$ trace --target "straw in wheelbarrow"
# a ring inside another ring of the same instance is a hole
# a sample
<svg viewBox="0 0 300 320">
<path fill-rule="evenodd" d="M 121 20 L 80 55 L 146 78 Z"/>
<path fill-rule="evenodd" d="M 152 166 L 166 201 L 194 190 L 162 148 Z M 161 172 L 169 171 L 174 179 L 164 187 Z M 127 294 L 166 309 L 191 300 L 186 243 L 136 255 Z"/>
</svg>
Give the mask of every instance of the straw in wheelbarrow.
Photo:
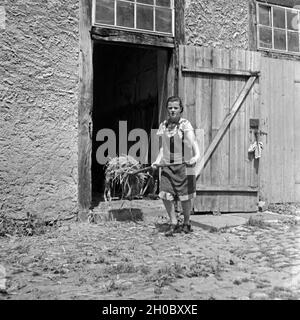
<svg viewBox="0 0 300 320">
<path fill-rule="evenodd" d="M 145 172 L 148 170 L 143 170 L 140 169 L 144 169 L 140 163 L 131 156 L 127 155 L 128 156 L 123 156 L 117 157 L 110 159 L 105 168 L 105 185 L 104 198 L 106 201 L 111 199 L 111 196 L 114 196 L 115 191 L 118 187 L 121 188 L 121 198 L 132 196 L 135 194 L 139 194 L 141 189 L 149 178 L 149 174 Z M 131 174 L 132 172 L 136 172 L 137 173 Z"/>
</svg>

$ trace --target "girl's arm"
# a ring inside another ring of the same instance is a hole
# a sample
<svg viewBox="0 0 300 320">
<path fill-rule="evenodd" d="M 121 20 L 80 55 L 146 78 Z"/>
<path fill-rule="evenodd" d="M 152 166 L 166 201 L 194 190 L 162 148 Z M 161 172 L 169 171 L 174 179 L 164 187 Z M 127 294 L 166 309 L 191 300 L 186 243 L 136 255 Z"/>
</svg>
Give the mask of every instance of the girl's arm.
<svg viewBox="0 0 300 320">
<path fill-rule="evenodd" d="M 194 154 L 194 156 L 190 159 L 189 164 L 195 164 L 200 158 L 200 152 L 198 144 L 195 136 L 194 131 L 190 130 L 185 132 L 185 136 L 187 140 L 192 147 Z"/>
<path fill-rule="evenodd" d="M 153 167 L 157 167 L 160 163 L 162 159 L 163 155 L 163 148 L 161 147 L 159 151 L 158 155 L 156 159 L 152 164 L 151 166 Z"/>
</svg>

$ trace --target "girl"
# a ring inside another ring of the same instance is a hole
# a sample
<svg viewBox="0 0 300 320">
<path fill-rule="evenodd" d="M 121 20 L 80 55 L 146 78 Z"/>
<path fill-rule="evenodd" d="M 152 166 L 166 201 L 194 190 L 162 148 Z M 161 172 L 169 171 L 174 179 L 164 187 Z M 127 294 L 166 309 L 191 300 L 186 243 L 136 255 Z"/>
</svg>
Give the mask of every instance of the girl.
<svg viewBox="0 0 300 320">
<path fill-rule="evenodd" d="M 174 208 L 174 201 L 180 199 L 183 211 L 184 219 L 183 232 L 188 233 L 192 231 L 190 223 L 190 213 L 192 209 L 192 199 L 196 197 L 196 179 L 194 169 L 196 163 L 200 157 L 199 148 L 195 137 L 194 130 L 189 121 L 181 117 L 183 110 L 182 100 L 176 96 L 168 98 L 166 106 L 168 113 L 168 119 L 161 123 L 157 134 L 160 138 L 160 150 L 156 160 L 152 165 L 154 168 L 162 165 L 160 191 L 159 195 L 163 202 L 171 222 L 170 230 L 166 232 L 165 236 L 172 236 L 177 226 L 177 220 Z"/>
</svg>

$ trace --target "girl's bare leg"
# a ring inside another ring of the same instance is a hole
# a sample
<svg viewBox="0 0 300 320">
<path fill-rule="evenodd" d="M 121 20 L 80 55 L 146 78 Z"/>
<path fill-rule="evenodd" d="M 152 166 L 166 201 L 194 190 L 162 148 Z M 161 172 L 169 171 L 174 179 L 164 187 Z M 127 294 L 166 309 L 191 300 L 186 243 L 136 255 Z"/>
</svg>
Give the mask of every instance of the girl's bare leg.
<svg viewBox="0 0 300 320">
<path fill-rule="evenodd" d="M 190 216 L 192 208 L 192 200 L 181 201 L 183 211 L 184 219 L 184 224 L 190 224 Z"/>
<path fill-rule="evenodd" d="M 165 200 L 163 200 L 164 205 L 169 216 L 171 224 L 175 225 L 177 224 L 177 220 L 175 210 L 173 201 Z"/>
</svg>

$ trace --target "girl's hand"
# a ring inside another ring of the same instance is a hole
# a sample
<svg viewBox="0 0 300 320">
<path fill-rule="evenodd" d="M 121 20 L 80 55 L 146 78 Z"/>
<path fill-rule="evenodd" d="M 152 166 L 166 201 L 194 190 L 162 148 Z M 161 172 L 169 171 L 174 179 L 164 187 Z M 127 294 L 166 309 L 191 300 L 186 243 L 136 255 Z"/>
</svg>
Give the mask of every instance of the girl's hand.
<svg viewBox="0 0 300 320">
<path fill-rule="evenodd" d="M 194 157 L 191 158 L 188 163 L 190 164 L 188 165 L 192 165 L 196 164 L 197 160 L 198 162 L 198 158 L 194 156 Z"/>
<path fill-rule="evenodd" d="M 151 164 L 151 167 L 155 169 L 157 169 L 159 165 L 159 163 L 155 161 L 155 162 Z"/>
</svg>

